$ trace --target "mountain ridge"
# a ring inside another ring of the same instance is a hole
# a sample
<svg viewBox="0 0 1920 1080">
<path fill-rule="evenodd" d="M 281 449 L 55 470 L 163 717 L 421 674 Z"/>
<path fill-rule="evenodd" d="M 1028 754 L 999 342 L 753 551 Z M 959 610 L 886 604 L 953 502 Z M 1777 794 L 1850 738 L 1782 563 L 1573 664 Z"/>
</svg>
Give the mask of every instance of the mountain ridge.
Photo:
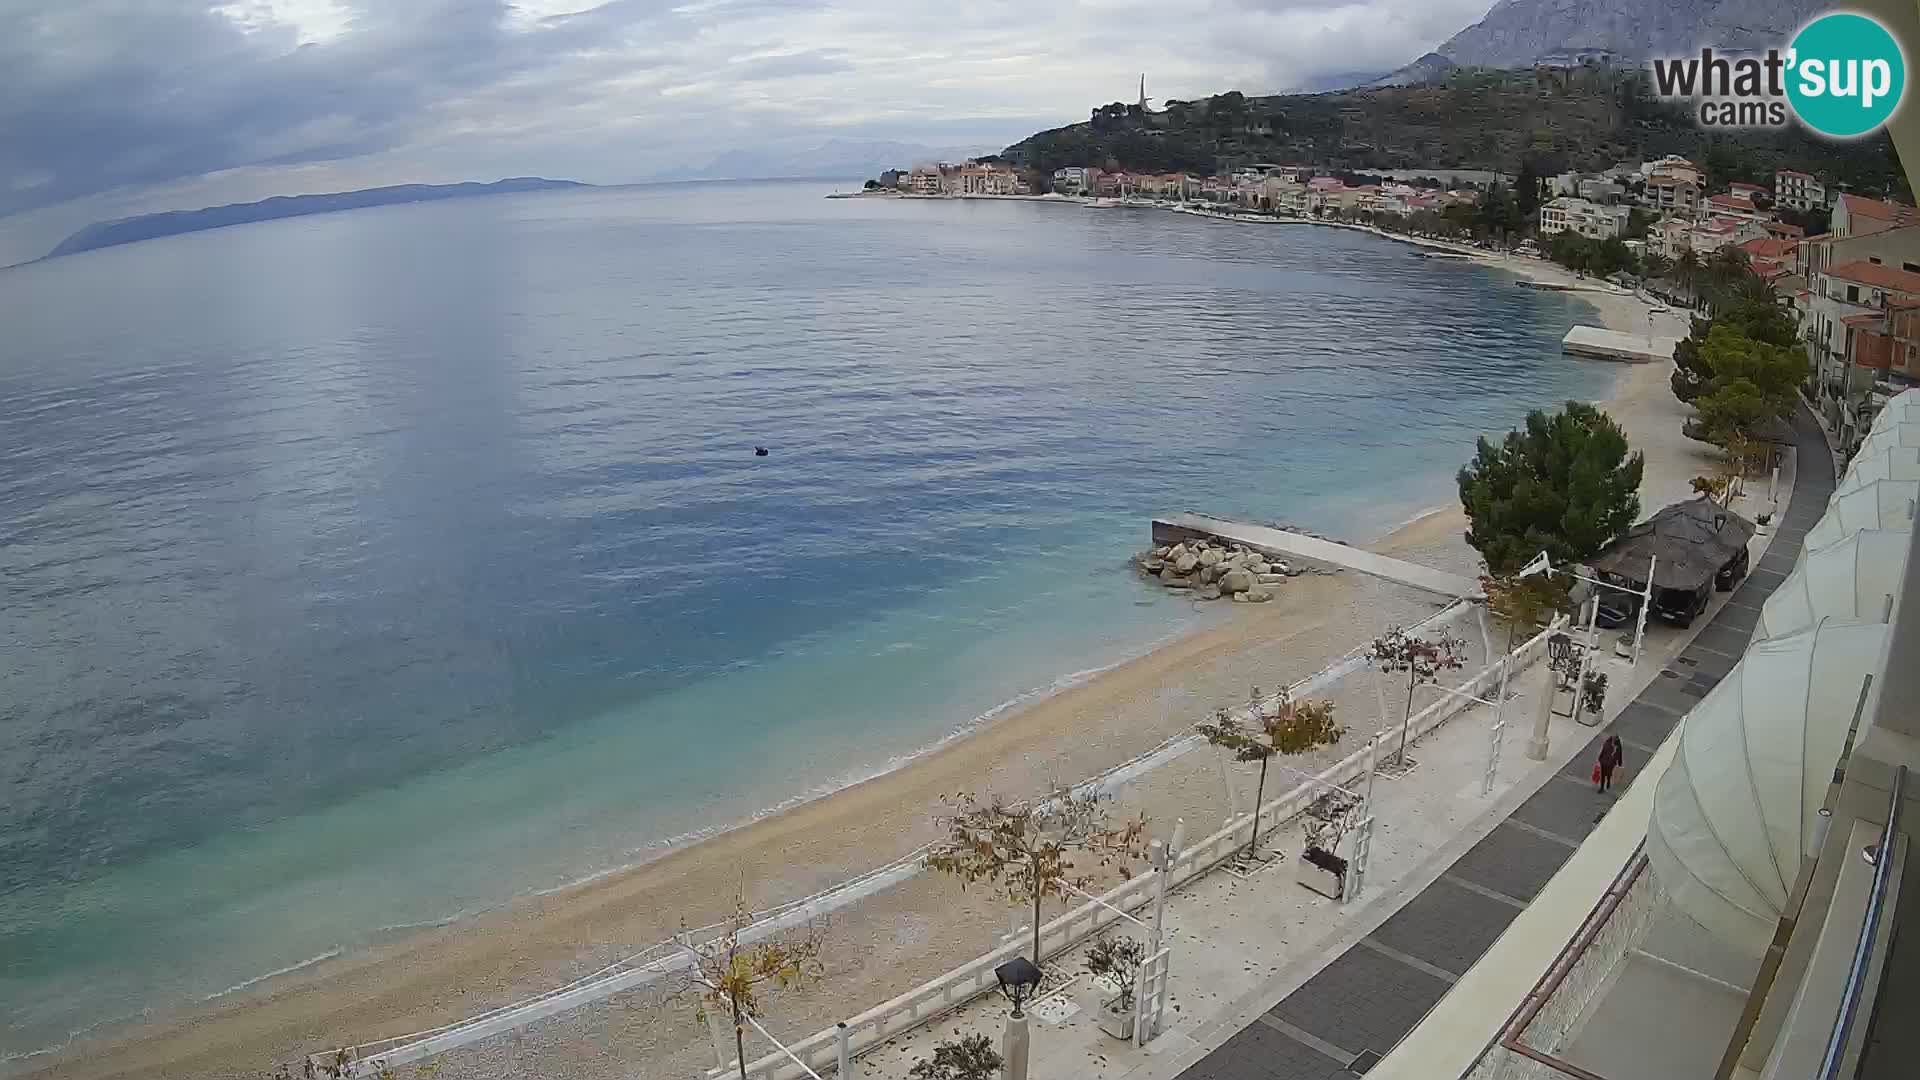
<svg viewBox="0 0 1920 1080">
<path fill-rule="evenodd" d="M 1724 51 L 1754 51 L 1785 44 L 1797 29 L 1828 6 L 1812 0 L 1500 0 L 1481 19 L 1453 35 L 1429 53 L 1373 85 L 1401 85 L 1428 81 L 1446 72 L 1431 62 L 1436 57 L 1456 67 L 1524 68 L 1539 63 L 1571 66 L 1591 57 L 1638 64 L 1657 57 L 1686 55 L 1706 45 Z"/>
<path fill-rule="evenodd" d="M 66 237 L 42 258 L 51 258 L 146 240 L 256 222 L 394 204 L 511 193 L 592 187 L 578 181 L 515 176 L 490 183 L 470 181 L 452 184 L 401 184 L 341 192 L 274 196 L 256 201 L 145 214 L 91 223 Z"/>
</svg>

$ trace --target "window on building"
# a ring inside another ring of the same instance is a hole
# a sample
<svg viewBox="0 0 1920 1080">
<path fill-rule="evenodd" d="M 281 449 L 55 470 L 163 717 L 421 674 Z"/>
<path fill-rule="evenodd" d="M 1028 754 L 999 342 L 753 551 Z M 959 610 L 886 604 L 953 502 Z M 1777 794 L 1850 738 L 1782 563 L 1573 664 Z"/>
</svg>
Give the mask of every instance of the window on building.
<svg viewBox="0 0 1920 1080">
<path fill-rule="evenodd" d="M 1869 259 L 1870 263 L 1877 265 L 1882 265 L 1882 261 L 1880 257 L 1874 256 L 1870 256 Z"/>
<path fill-rule="evenodd" d="M 1859 287 L 1855 285 L 1849 285 L 1847 288 L 1847 294 L 1846 299 L 1850 302 L 1858 302 L 1859 296 Z"/>
</svg>

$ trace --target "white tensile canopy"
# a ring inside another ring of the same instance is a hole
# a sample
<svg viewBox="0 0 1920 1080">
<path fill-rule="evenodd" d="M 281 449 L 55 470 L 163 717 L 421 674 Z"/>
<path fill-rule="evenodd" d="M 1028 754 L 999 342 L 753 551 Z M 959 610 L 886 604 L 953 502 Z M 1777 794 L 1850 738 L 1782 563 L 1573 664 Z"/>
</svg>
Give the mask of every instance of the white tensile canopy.
<svg viewBox="0 0 1920 1080">
<path fill-rule="evenodd" d="M 1804 630 L 1750 646 L 1741 662 L 1683 720 L 1677 754 L 1658 784 L 1646 844 L 1650 868 L 1675 907 L 1730 946 L 1756 958 L 1768 947 L 1804 857 L 1814 855 L 1818 813 L 1845 742 L 1864 677 L 1877 666 L 1887 629 L 1882 623 L 1826 621 Z"/>
<path fill-rule="evenodd" d="M 1920 412 L 1911 414 L 1913 419 L 1888 424 L 1883 427 L 1877 424 L 1871 432 L 1862 442 L 1856 454 L 1860 458 L 1868 457 L 1896 447 L 1920 447 Z"/>
<path fill-rule="evenodd" d="M 1920 419 L 1920 390 L 1910 389 L 1892 397 L 1875 417 L 1872 430 L 1877 431 L 1895 424 Z"/>
<path fill-rule="evenodd" d="M 1893 447 L 1870 456 L 1861 455 L 1854 458 L 1837 487 L 1836 494 L 1852 491 L 1874 481 L 1887 479 L 1902 480 L 1920 480 L 1920 447 Z"/>
<path fill-rule="evenodd" d="M 1896 530 L 1911 530 L 1916 504 L 1920 499 L 1920 480 L 1879 480 L 1833 496 L 1825 513 L 1806 534 L 1803 540 L 1806 549 L 1823 547 L 1865 528 Z"/>
<path fill-rule="evenodd" d="M 1784 581 L 1764 603 L 1755 631 L 1755 641 L 1779 637 L 1812 626 L 1824 619 L 1884 621 L 1889 597 L 1899 591 L 1912 538 L 1909 531 L 1867 529 L 1823 547 L 1805 549 Z"/>
</svg>

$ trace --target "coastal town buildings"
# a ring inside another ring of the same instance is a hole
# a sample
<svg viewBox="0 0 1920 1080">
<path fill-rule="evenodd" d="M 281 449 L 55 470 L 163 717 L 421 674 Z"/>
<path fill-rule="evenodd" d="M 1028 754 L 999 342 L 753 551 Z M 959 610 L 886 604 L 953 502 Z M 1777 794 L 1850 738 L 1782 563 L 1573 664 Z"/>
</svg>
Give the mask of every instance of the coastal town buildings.
<svg viewBox="0 0 1920 1080">
<path fill-rule="evenodd" d="M 1705 172 L 1697 165 L 1683 157 L 1676 155 L 1669 155 L 1643 164 L 1642 172 L 1649 180 L 1665 178 L 1679 180 L 1689 183 L 1698 188 L 1705 184 Z"/>
<path fill-rule="evenodd" d="M 1629 208 L 1616 206 L 1604 206 L 1582 198 L 1562 196 L 1551 200 L 1541 206 L 1539 213 L 1539 230 L 1543 235 L 1570 231 L 1592 239 L 1605 239 L 1619 237 L 1626 228 L 1629 218 Z"/>
<path fill-rule="evenodd" d="M 1830 233 L 1838 239 L 1881 232 L 1920 221 L 1914 208 L 1843 192 L 1833 202 Z"/>
<path fill-rule="evenodd" d="M 1737 193 L 1725 193 L 1708 196 L 1700 206 L 1699 213 L 1704 218 L 1724 217 L 1739 221 L 1759 222 L 1770 219 L 1771 215 L 1757 207 L 1748 195 Z"/>
<path fill-rule="evenodd" d="M 1827 191 L 1825 185 L 1817 178 L 1805 172 L 1784 169 L 1776 171 L 1774 178 L 1774 201 L 1777 206 L 1802 211 L 1825 207 L 1827 203 Z"/>
<path fill-rule="evenodd" d="M 1059 168 L 1052 175 L 1052 186 L 1054 191 L 1066 194 L 1085 194 L 1093 190 L 1100 174 L 1100 169 L 1079 166 Z"/>
<path fill-rule="evenodd" d="M 943 180 L 943 193 L 970 196 L 999 195 L 1023 195 L 1031 193 L 1027 183 L 1017 170 L 1002 162 L 982 162 L 970 161 L 946 171 Z"/>
<path fill-rule="evenodd" d="M 1643 190 L 1643 201 L 1657 213 L 1692 216 L 1697 212 L 1702 190 L 1698 181 L 1675 176 L 1657 175 L 1647 178 Z"/>
</svg>

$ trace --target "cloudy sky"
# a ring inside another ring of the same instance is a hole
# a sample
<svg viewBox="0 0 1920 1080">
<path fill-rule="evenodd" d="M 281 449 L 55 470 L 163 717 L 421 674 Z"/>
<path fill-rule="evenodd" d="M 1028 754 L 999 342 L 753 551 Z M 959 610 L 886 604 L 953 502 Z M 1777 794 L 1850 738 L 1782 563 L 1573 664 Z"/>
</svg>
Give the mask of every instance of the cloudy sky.
<svg viewBox="0 0 1920 1080">
<path fill-rule="evenodd" d="M 635 181 L 739 147 L 814 145 L 831 138 L 894 139 L 940 146 L 1001 145 L 1040 128 L 1085 118 L 1090 106 L 1125 97 L 1142 71 L 1155 98 L 1286 89 L 1332 72 L 1392 70 L 1483 15 L 1489 0 L 967 0 L 365 0 L 0 0 L 0 219 L 63 206 L 179 202 L 405 180 L 433 181 L 534 173 L 603 182 Z"/>
</svg>

